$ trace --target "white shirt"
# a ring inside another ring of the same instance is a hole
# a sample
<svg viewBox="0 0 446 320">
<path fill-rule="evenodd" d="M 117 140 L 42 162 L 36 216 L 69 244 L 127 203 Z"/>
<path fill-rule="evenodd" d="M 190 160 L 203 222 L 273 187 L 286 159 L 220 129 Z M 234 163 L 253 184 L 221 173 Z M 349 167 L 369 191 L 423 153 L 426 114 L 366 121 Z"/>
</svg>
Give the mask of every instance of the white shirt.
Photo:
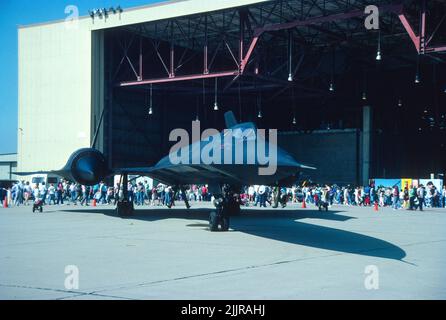
<svg viewBox="0 0 446 320">
<path fill-rule="evenodd" d="M 40 196 L 40 190 L 37 188 L 36 187 L 33 191 L 34 198 L 38 199 Z"/>
<path fill-rule="evenodd" d="M 48 189 L 48 191 L 50 195 L 54 195 L 55 193 L 55 187 L 54 186 L 50 186 Z"/>
</svg>

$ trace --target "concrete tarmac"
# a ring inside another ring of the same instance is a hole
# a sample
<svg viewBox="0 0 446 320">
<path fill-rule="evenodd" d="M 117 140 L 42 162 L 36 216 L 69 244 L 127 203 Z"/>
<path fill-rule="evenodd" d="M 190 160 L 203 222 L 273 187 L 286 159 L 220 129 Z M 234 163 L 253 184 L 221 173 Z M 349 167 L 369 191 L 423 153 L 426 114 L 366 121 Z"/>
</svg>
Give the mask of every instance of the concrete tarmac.
<svg viewBox="0 0 446 320">
<path fill-rule="evenodd" d="M 192 300 L 211 299 L 221 300 L 236 299 L 446 299 L 446 209 L 428 209 L 424 212 L 396 211 L 386 208 L 376 212 L 371 208 L 335 206 L 327 213 L 320 213 L 311 205 L 305 210 L 294 204 L 285 209 L 244 209 L 242 216 L 231 218 L 231 232 L 209 233 L 207 222 L 211 204 L 194 204 L 190 211 L 181 206 L 171 210 L 160 208 L 145 208 L 137 211 L 134 217 L 124 219 L 117 216 L 112 208 L 101 206 L 96 208 L 75 206 L 45 207 L 43 214 L 33 214 L 30 207 L 0 209 L 0 299 L 168 299 Z"/>
</svg>

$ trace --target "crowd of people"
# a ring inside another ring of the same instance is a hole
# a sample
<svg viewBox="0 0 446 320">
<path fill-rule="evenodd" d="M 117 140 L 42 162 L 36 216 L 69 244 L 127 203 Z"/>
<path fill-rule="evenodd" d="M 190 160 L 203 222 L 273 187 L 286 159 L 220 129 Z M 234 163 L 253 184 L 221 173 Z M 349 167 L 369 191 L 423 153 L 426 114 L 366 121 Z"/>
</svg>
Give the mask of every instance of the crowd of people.
<svg viewBox="0 0 446 320">
<path fill-rule="evenodd" d="M 440 190 L 431 183 L 425 186 L 408 186 L 402 189 L 398 187 L 367 186 L 363 187 L 328 185 L 323 186 L 317 185 L 296 186 L 292 188 L 277 188 L 266 186 L 245 186 L 239 195 L 241 204 L 245 206 L 256 206 L 265 207 L 279 204 L 284 207 L 289 203 L 303 203 L 318 206 L 325 204 L 329 206 L 337 205 L 356 206 L 371 206 L 390 207 L 396 210 L 400 209 L 421 210 L 425 207 L 434 208 L 446 208 L 446 185 Z M 10 206 L 30 205 L 37 199 L 42 200 L 45 205 L 62 205 L 66 204 L 88 206 L 93 202 L 98 205 L 111 205 L 124 198 L 124 191 L 122 185 L 108 186 L 104 182 L 92 187 L 77 184 L 62 180 L 58 183 L 46 185 L 44 182 L 33 185 L 28 182 L 22 181 L 15 184 L 9 189 L 0 188 L 0 199 L 1 205 L 6 200 Z M 185 196 L 191 202 L 209 202 L 213 200 L 213 195 L 206 185 L 193 185 L 186 189 L 184 194 L 162 184 L 151 186 L 147 181 L 135 183 L 129 182 L 127 186 L 128 200 L 132 202 L 137 206 L 174 206 L 176 201 L 183 201 Z"/>
<path fill-rule="evenodd" d="M 422 185 L 416 186 L 409 186 L 402 188 L 395 186 L 391 187 L 377 186 L 372 186 L 358 187 L 350 186 L 340 187 L 336 185 L 321 187 L 319 186 L 305 187 L 301 189 L 307 203 L 313 203 L 314 196 L 318 194 L 323 194 L 325 189 L 326 200 L 330 205 L 334 204 L 352 206 L 373 206 L 377 205 L 381 207 L 390 207 L 395 210 L 402 209 L 410 209 L 408 210 L 418 209 L 422 210 L 423 207 L 436 208 L 445 208 L 446 204 L 446 185 L 440 190 L 433 184 L 430 183 L 426 186 Z"/>
<path fill-rule="evenodd" d="M 108 186 L 103 182 L 92 187 L 69 182 L 64 180 L 56 184 L 47 184 L 44 182 L 32 185 L 28 182 L 22 181 L 15 183 L 10 189 L 0 188 L 0 201 L 2 205 L 6 200 L 9 206 L 28 206 L 38 199 L 43 201 L 44 205 L 77 205 L 88 206 L 94 203 L 98 205 L 114 205 L 119 200 L 123 200 L 124 196 L 124 189 L 119 183 L 114 186 Z M 159 184 L 155 187 L 151 187 L 147 181 L 136 183 L 128 182 L 127 189 L 128 200 L 132 202 L 137 206 L 149 205 L 154 206 L 160 206 L 164 205 L 173 206 L 175 200 L 183 200 L 181 192 L 177 195 L 172 187 Z M 185 192 L 189 201 L 211 201 L 211 196 L 206 186 L 193 186 Z"/>
</svg>

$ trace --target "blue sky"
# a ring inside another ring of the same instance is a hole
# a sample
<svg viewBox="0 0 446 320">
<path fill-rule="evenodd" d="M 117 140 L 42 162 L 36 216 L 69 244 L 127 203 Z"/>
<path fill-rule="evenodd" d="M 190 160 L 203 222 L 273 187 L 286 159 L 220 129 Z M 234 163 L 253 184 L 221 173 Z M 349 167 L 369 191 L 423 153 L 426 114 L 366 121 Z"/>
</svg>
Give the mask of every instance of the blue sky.
<svg viewBox="0 0 446 320">
<path fill-rule="evenodd" d="M 0 154 L 7 153 L 12 153 L 17 151 L 17 125 L 18 95 L 17 34 L 17 26 L 62 19 L 65 19 L 65 8 L 69 5 L 73 5 L 77 6 L 81 15 L 86 15 L 89 9 L 103 7 L 120 6 L 126 8 L 158 2 L 163 2 L 163 0 L 71 0 L 64 1 L 60 0 L 2 0 L 0 11 L 0 124 Z"/>
</svg>

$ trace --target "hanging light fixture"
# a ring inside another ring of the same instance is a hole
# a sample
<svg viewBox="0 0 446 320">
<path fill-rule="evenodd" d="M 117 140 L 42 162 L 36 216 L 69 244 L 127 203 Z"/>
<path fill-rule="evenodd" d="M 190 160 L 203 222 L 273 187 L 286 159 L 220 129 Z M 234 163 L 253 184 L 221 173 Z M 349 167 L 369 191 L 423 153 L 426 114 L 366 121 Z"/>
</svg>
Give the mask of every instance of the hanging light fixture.
<svg viewBox="0 0 446 320">
<path fill-rule="evenodd" d="M 215 78 L 215 98 L 214 107 L 214 111 L 219 111 L 218 100 L 217 101 L 218 97 L 218 80 L 219 79 Z"/>
<path fill-rule="evenodd" d="M 363 84 L 364 82 L 364 87 L 362 95 L 362 100 L 365 101 L 367 100 L 367 76 L 365 70 L 364 73 L 364 77 Z"/>
<path fill-rule="evenodd" d="M 294 88 L 292 90 L 292 95 L 293 111 L 293 119 L 292 124 L 295 125 L 297 124 L 296 113 L 296 104 Z"/>
<path fill-rule="evenodd" d="M 261 119 L 263 118 L 262 109 L 260 102 L 258 105 L 258 118 Z"/>
<path fill-rule="evenodd" d="M 261 98 L 261 93 L 259 92 L 257 99 L 258 111 L 258 115 L 256 116 L 260 119 L 264 118 L 263 117 L 262 111 Z"/>
<path fill-rule="evenodd" d="M 417 72 L 415 79 L 415 83 L 418 84 L 422 81 L 421 80 L 419 75 Z"/>
<path fill-rule="evenodd" d="M 421 82 L 420 71 L 420 55 L 418 55 L 417 60 L 417 66 L 415 78 L 415 84 L 419 84 Z"/>
<path fill-rule="evenodd" d="M 148 111 L 149 116 L 153 115 L 153 84 L 150 84 L 150 97 L 149 112 Z"/>
<path fill-rule="evenodd" d="M 199 122 L 200 122 L 199 113 L 199 97 L 197 97 L 196 102 L 196 120 L 194 121 Z"/>
<path fill-rule="evenodd" d="M 336 91 L 335 90 L 334 80 L 335 66 L 335 58 L 336 60 L 335 54 L 335 50 L 333 46 L 332 59 L 332 70 L 331 79 L 329 87 L 329 91 L 332 92 Z"/>
<path fill-rule="evenodd" d="M 403 105 L 403 103 L 401 97 L 398 101 L 398 107 L 402 107 Z"/>
<path fill-rule="evenodd" d="M 292 64 L 292 34 L 290 30 L 288 33 L 288 41 L 289 65 L 289 71 L 288 80 L 289 82 L 293 82 Z"/>
<path fill-rule="evenodd" d="M 202 96 L 202 106 L 204 110 L 206 107 L 206 94 L 205 79 L 203 79 L 202 86 L 202 91 L 203 89 Z"/>
<path fill-rule="evenodd" d="M 378 36 L 378 46 L 376 58 L 377 61 L 381 61 L 382 60 L 381 47 L 381 32 L 379 29 Z"/>
</svg>

